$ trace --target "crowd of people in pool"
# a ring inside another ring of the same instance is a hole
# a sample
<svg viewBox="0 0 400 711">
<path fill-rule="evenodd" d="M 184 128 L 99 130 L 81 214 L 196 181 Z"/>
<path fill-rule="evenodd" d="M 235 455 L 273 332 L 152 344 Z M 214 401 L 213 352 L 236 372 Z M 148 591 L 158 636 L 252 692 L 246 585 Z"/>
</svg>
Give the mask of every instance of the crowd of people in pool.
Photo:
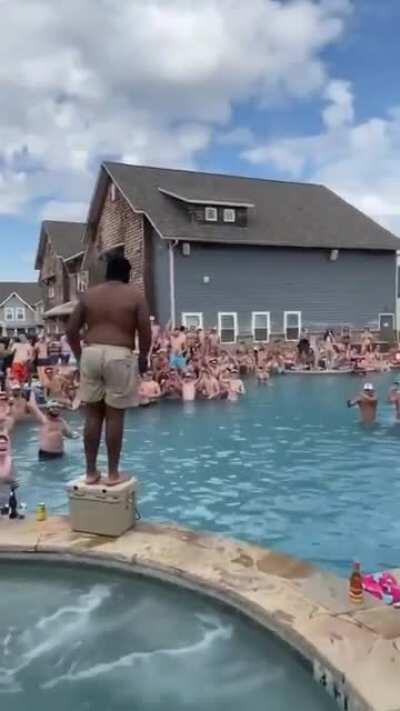
<svg viewBox="0 0 400 711">
<path fill-rule="evenodd" d="M 319 340 L 303 330 L 297 344 L 280 341 L 272 343 L 238 343 L 233 347 L 222 344 L 216 328 L 208 330 L 181 327 L 163 330 L 152 317 L 152 343 L 149 355 L 149 369 L 140 377 L 137 392 L 137 404 L 144 407 L 166 398 L 192 401 L 196 399 L 237 401 L 246 392 L 243 377 L 254 376 L 260 384 L 268 384 L 273 375 L 291 372 L 316 370 L 329 372 L 334 370 L 362 374 L 378 372 L 400 367 L 400 349 L 396 347 L 383 354 L 370 331 L 366 329 L 356 344 L 344 330 L 339 338 L 329 329 Z M 64 451 L 64 438 L 77 436 L 62 417 L 63 408 L 77 410 L 81 404 L 79 396 L 79 368 L 65 335 L 49 336 L 44 335 L 29 339 L 23 335 L 12 339 L 0 338 L 0 480 L 12 482 L 15 478 L 12 468 L 10 437 L 15 426 L 20 422 L 31 419 L 39 423 L 39 459 L 51 459 L 61 457 Z M 367 382 L 356 399 L 348 402 L 348 407 L 359 406 L 364 423 L 375 421 L 378 402 L 373 386 Z M 397 417 L 400 421 L 400 379 L 390 390 L 389 400 L 396 408 Z"/>
</svg>

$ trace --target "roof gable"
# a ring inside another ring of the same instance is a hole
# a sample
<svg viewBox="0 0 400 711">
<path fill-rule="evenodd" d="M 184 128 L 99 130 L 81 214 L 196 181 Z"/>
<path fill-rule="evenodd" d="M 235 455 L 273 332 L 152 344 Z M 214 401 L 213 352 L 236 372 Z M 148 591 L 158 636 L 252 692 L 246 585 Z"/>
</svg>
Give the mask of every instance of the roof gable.
<svg viewBox="0 0 400 711">
<path fill-rule="evenodd" d="M 169 240 L 176 240 L 273 246 L 375 250 L 400 250 L 400 240 L 387 230 L 349 204 L 323 185 L 297 183 L 129 165 L 117 163 L 104 163 L 100 172 L 89 215 L 90 225 L 98 220 L 107 184 L 110 179 L 114 182 L 130 205 L 135 211 L 144 213 L 162 238 Z M 249 207 L 247 225 L 204 223 L 189 220 L 187 211 L 179 198 L 185 202 L 196 200 L 201 204 L 210 203 L 235 204 Z"/>
<path fill-rule="evenodd" d="M 42 299 L 42 292 L 39 284 L 35 282 L 0 282 L 0 306 L 4 306 L 9 299 L 13 296 L 19 298 L 22 303 L 30 308 L 34 308 Z"/>
<path fill-rule="evenodd" d="M 86 227 L 86 223 L 47 220 L 42 223 L 39 243 L 35 266 L 36 269 L 40 269 L 42 264 L 45 248 L 48 241 L 50 241 L 57 256 L 65 260 L 70 259 L 83 253 L 84 247 L 83 243 Z"/>
</svg>

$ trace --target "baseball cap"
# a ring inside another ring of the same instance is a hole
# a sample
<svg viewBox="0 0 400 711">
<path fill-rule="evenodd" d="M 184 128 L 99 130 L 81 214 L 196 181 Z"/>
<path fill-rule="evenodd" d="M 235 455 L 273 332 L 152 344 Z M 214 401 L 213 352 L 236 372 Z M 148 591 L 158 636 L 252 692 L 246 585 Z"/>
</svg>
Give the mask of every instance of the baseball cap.
<svg viewBox="0 0 400 711">
<path fill-rule="evenodd" d="M 366 383 L 363 388 L 364 391 L 374 391 L 374 387 L 373 384 L 369 383 Z"/>
</svg>

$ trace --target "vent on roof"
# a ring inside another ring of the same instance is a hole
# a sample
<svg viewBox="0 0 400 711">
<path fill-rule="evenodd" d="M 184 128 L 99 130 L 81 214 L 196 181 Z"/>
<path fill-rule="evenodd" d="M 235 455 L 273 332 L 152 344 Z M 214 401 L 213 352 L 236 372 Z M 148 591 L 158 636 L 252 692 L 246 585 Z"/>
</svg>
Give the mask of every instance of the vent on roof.
<svg viewBox="0 0 400 711">
<path fill-rule="evenodd" d="M 111 194 L 110 192 L 111 197 L 111 201 L 114 202 L 116 201 L 117 197 L 117 191 L 116 187 L 114 183 L 112 183 L 111 186 Z"/>
<path fill-rule="evenodd" d="M 218 212 L 217 208 L 209 206 L 208 205 L 205 209 L 205 220 L 209 222 L 217 222 L 218 220 Z"/>
<path fill-rule="evenodd" d="M 236 220 L 236 213 L 235 209 L 231 208 L 225 208 L 223 211 L 223 221 L 227 223 L 234 223 Z"/>
</svg>

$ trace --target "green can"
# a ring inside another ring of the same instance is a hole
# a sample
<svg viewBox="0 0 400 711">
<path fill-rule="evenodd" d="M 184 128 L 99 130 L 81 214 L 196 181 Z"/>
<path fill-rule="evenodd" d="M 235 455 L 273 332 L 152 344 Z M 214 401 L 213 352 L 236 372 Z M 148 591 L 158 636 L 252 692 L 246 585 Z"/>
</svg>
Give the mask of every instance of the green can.
<svg viewBox="0 0 400 711">
<path fill-rule="evenodd" d="M 36 510 L 36 520 L 39 521 L 45 521 L 47 518 L 47 509 L 45 503 L 41 503 L 37 505 Z"/>
</svg>

